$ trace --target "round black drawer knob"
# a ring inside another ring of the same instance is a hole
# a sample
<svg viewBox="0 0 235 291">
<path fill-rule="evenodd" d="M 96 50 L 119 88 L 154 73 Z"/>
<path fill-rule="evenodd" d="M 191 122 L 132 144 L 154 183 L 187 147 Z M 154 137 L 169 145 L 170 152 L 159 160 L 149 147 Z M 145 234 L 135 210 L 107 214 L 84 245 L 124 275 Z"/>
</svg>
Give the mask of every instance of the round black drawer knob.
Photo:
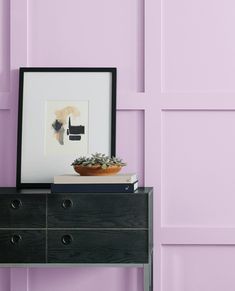
<svg viewBox="0 0 235 291">
<path fill-rule="evenodd" d="M 65 235 L 63 236 L 62 236 L 61 240 L 64 245 L 68 245 L 72 243 L 73 239 L 74 238 L 70 235 Z"/>
<path fill-rule="evenodd" d="M 22 239 L 22 237 L 20 235 L 16 234 L 12 236 L 11 239 L 11 243 L 14 244 L 18 244 Z"/>
<path fill-rule="evenodd" d="M 74 205 L 73 204 L 72 200 L 68 199 L 64 200 L 62 203 L 62 207 L 65 209 L 70 208 Z"/>
<path fill-rule="evenodd" d="M 20 208 L 22 204 L 21 200 L 17 199 L 13 200 L 11 202 L 11 207 L 14 209 L 19 209 Z"/>
</svg>

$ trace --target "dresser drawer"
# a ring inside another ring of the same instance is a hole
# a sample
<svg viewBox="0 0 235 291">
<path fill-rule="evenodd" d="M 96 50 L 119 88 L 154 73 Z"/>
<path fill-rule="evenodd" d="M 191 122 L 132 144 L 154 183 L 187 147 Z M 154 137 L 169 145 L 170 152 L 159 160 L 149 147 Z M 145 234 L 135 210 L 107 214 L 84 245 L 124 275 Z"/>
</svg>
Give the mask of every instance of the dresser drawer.
<svg viewBox="0 0 235 291">
<path fill-rule="evenodd" d="M 143 230 L 66 230 L 48 230 L 48 263 L 144 263 L 148 262 L 148 238 L 147 231 Z"/>
<path fill-rule="evenodd" d="M 105 194 L 98 193 L 96 194 L 52 194 L 48 196 L 48 227 L 51 228 L 115 228 L 148 228 L 148 195 L 142 194 L 135 195 L 134 193 L 130 194 L 123 193 Z"/>
<path fill-rule="evenodd" d="M 35 194 L 34 195 L 28 194 L 17 194 L 15 195 L 7 194 L 5 195 L 0 195 L 0 228 L 42 228 L 46 227 L 46 199 L 45 195 L 41 195 Z"/>
<path fill-rule="evenodd" d="M 0 263 L 46 263 L 46 252 L 45 248 L 46 242 L 46 231 L 30 230 L 0 230 Z"/>
</svg>

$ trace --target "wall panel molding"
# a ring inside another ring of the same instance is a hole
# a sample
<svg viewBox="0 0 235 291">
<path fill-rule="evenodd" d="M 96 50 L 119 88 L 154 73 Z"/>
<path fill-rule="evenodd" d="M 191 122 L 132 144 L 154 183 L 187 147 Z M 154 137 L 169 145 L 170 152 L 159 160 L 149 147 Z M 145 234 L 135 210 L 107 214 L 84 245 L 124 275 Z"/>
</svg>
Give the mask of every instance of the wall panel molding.
<svg viewBox="0 0 235 291">
<path fill-rule="evenodd" d="M 186 227 L 180 226 L 182 227 L 162 227 L 161 230 L 162 245 L 191 245 L 189 244 L 196 245 L 235 245 L 235 228 L 233 227 L 228 228 L 216 227 Z"/>
</svg>

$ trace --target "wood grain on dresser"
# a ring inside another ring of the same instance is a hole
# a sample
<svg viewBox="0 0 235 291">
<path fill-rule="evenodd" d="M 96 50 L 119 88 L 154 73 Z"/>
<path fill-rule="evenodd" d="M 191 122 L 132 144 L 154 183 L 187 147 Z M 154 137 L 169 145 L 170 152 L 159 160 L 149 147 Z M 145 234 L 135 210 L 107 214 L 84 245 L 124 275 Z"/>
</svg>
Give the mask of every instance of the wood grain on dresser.
<svg viewBox="0 0 235 291">
<path fill-rule="evenodd" d="M 144 291 L 152 291 L 152 282 L 153 222 L 152 214 L 153 200 L 153 188 L 140 188 L 134 193 L 86 193 L 52 194 L 49 189 L 32 189 L 0 188 L 0 266 L 55 266 L 60 265 L 79 266 L 90 265 L 101 266 L 106 265 L 125 266 L 136 266 L 144 268 Z"/>
<path fill-rule="evenodd" d="M 113 194 L 82 194 L 53 194 L 48 196 L 48 227 L 51 228 L 55 227 L 86 228 L 148 228 L 148 196 L 145 194 L 129 194 L 123 193 Z"/>
<path fill-rule="evenodd" d="M 40 230 L 29 230 L 13 229 L 11 230 L 0 230 L 0 263 L 46 263 L 46 231 Z"/>
<path fill-rule="evenodd" d="M 93 193 L 51 194 L 49 190 L 37 189 L 18 190 L 14 188 L 0 188 L 0 263 L 22 264 L 26 263 L 33 264 L 37 263 L 60 264 L 74 263 L 79 264 L 147 264 L 152 251 L 152 188 L 140 188 L 136 193 Z"/>
<path fill-rule="evenodd" d="M 62 261 L 66 263 L 94 263 L 92 262 L 101 263 L 148 263 L 148 241 L 147 230 L 69 230 L 48 230 L 48 263 L 58 263 Z"/>
<path fill-rule="evenodd" d="M 2 194 L 2 196 L 0 191 L 0 228 L 46 228 L 46 199 L 45 195 L 39 195 L 29 194 L 25 195 L 13 193 L 14 194 Z"/>
</svg>

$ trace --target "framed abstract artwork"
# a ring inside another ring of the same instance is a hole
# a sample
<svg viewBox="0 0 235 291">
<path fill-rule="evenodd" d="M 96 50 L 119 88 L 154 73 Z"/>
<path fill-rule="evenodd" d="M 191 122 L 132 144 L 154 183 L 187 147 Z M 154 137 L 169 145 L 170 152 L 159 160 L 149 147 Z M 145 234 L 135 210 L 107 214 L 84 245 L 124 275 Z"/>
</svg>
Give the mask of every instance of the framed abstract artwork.
<svg viewBox="0 0 235 291">
<path fill-rule="evenodd" d="M 45 188 L 50 187 L 54 176 L 67 173 L 74 173 L 70 163 L 79 156 L 88 156 L 93 153 L 100 152 L 111 156 L 115 155 L 116 117 L 116 68 L 34 68 L 20 68 L 19 91 L 18 132 L 17 165 L 17 188 L 31 188 L 38 187 Z"/>
</svg>

